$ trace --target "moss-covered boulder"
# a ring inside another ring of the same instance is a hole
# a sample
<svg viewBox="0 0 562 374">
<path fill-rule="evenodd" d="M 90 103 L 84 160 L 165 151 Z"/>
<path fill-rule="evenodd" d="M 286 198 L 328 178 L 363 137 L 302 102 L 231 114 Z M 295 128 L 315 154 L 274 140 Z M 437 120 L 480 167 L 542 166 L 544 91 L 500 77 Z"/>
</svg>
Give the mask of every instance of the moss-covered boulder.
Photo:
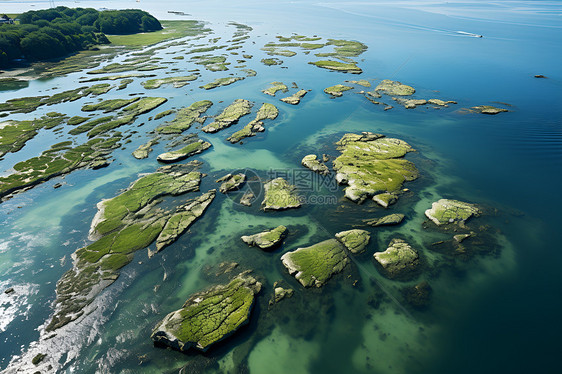
<svg viewBox="0 0 562 374">
<path fill-rule="evenodd" d="M 318 159 L 316 155 L 312 154 L 308 155 L 307 155 L 302 159 L 301 164 L 309 169 L 322 175 L 326 175 L 329 174 L 329 170 L 327 166 L 321 161 Z"/>
<path fill-rule="evenodd" d="M 387 192 L 375 195 L 374 195 L 372 199 L 379 205 L 385 208 L 397 202 L 398 198 L 397 194 L 395 193 L 390 193 Z"/>
<path fill-rule="evenodd" d="M 403 279 L 411 277 L 415 272 L 419 265 L 419 255 L 407 242 L 401 239 L 395 238 L 391 240 L 391 241 L 387 249 L 383 252 L 376 252 L 373 256 L 377 263 L 381 265 L 384 275 L 392 279 L 398 278 Z"/>
<path fill-rule="evenodd" d="M 336 144 L 341 155 L 335 159 L 333 163 L 338 183 L 348 185 L 344 190 L 346 198 L 360 203 L 371 196 L 387 192 L 392 193 L 400 190 L 404 182 L 415 180 L 418 176 L 418 172 L 413 163 L 402 158 L 405 154 L 414 150 L 409 144 L 399 139 L 387 138 L 383 135 L 365 132 L 361 134 L 346 134 Z"/>
<path fill-rule="evenodd" d="M 306 95 L 308 91 L 307 90 L 301 89 L 291 96 L 280 99 L 283 102 L 293 105 L 298 105 L 300 102 L 301 98 L 305 96 Z"/>
<path fill-rule="evenodd" d="M 463 226 L 464 224 L 470 217 L 479 215 L 482 212 L 474 205 L 456 200 L 446 199 L 441 199 L 433 203 L 431 208 L 425 211 L 426 216 L 437 225 L 456 224 Z"/>
<path fill-rule="evenodd" d="M 412 87 L 401 83 L 401 82 L 385 79 L 380 82 L 375 89 L 376 92 L 382 92 L 390 96 L 407 96 L 411 95 L 415 93 L 415 89 Z"/>
<path fill-rule="evenodd" d="M 355 254 L 364 252 L 367 245 L 368 245 L 370 238 L 370 234 L 368 231 L 359 229 L 351 229 L 353 230 L 344 231 L 340 232 L 335 235 L 336 239 L 340 241 L 350 252 Z"/>
<path fill-rule="evenodd" d="M 201 139 L 197 139 L 199 140 L 193 142 L 182 148 L 178 150 L 169 152 L 163 153 L 157 156 L 157 160 L 162 162 L 169 163 L 179 161 L 200 153 L 206 150 L 211 147 L 211 144 Z"/>
<path fill-rule="evenodd" d="M 293 208 L 298 208 L 302 205 L 299 197 L 295 191 L 295 186 L 291 185 L 283 178 L 276 178 L 264 184 L 265 196 L 262 205 L 263 210 L 281 210 Z"/>
<path fill-rule="evenodd" d="M 241 173 L 234 175 L 230 173 L 220 178 L 215 181 L 217 183 L 222 183 L 219 189 L 222 194 L 239 189 L 245 182 L 246 178 L 245 174 Z"/>
<path fill-rule="evenodd" d="M 379 226 L 397 225 L 401 223 L 404 219 L 406 215 L 398 213 L 392 213 L 394 214 L 387 215 L 379 218 L 371 219 L 365 221 L 368 225 L 376 227 Z"/>
<path fill-rule="evenodd" d="M 324 284 L 334 275 L 342 271 L 349 262 L 349 259 L 341 243 L 335 239 L 330 239 L 305 248 L 299 248 L 294 251 L 285 253 L 281 258 L 283 264 L 287 269 L 303 286 L 308 287 L 313 286 L 320 287 Z"/>
<path fill-rule="evenodd" d="M 343 92 L 353 89 L 353 87 L 347 86 L 342 84 L 338 84 L 333 86 L 325 88 L 324 91 L 325 93 L 330 95 L 334 97 L 341 97 L 343 94 Z"/>
<path fill-rule="evenodd" d="M 167 315 L 162 321 L 157 324 L 152 333 L 151 338 L 156 344 L 168 346 L 174 349 L 184 352 L 192 348 L 205 352 L 214 344 L 230 336 L 242 326 L 248 323 L 255 300 L 255 295 L 261 291 L 261 283 L 247 273 L 242 273 L 226 285 L 216 286 L 208 290 L 194 294 L 185 302 L 182 308 Z"/>
<path fill-rule="evenodd" d="M 213 200 L 216 194 L 216 190 L 211 190 L 206 193 L 194 199 L 189 200 L 185 203 L 177 207 L 175 211 L 168 220 L 156 240 L 156 248 L 158 252 L 175 241 L 202 215 Z"/>
<path fill-rule="evenodd" d="M 244 242 L 250 246 L 255 246 L 265 250 L 269 250 L 274 248 L 279 245 L 286 236 L 288 232 L 288 230 L 285 226 L 281 225 L 274 229 L 258 233 L 253 235 L 243 236 L 241 238 Z"/>
<path fill-rule="evenodd" d="M 230 105 L 224 109 L 222 113 L 217 116 L 212 123 L 203 127 L 202 131 L 209 133 L 214 133 L 231 126 L 233 124 L 238 122 L 241 117 L 246 115 L 251 112 L 252 104 L 250 101 L 242 99 L 237 99 Z"/>
</svg>

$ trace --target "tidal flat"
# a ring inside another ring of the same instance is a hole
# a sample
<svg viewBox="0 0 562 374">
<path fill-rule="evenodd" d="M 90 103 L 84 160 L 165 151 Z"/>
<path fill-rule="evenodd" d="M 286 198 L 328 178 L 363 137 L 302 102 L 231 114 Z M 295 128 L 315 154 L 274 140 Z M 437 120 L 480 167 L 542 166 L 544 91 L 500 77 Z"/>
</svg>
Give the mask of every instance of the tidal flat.
<svg viewBox="0 0 562 374">
<path fill-rule="evenodd" d="M 386 373 L 513 372 L 535 370 L 537 359 L 547 372 L 557 367 L 555 347 L 562 330 L 559 271 L 562 257 L 552 244 L 560 242 L 557 192 L 547 186 L 561 184 L 562 151 L 556 42 L 561 36 L 550 9 L 523 15 L 508 6 L 504 18 L 496 19 L 487 4 L 436 7 L 347 3 L 227 3 L 189 4 L 167 0 L 157 5 L 135 3 L 163 21 L 164 30 L 138 35 L 108 36 L 114 45 L 31 67 L 40 80 L 27 73 L 24 85 L 14 81 L 20 72 L 0 72 L 0 342 L 0 372 L 276 373 Z M 30 4 L 13 3 L 9 13 L 25 11 Z M 131 7 L 118 1 L 110 7 Z"/>
</svg>

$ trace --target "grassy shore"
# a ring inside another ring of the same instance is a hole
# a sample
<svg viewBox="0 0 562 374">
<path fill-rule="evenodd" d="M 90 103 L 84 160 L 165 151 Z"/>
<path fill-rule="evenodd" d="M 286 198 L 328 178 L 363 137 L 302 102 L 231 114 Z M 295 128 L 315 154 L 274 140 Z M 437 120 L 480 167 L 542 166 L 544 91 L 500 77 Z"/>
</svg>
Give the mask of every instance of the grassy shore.
<svg viewBox="0 0 562 374">
<path fill-rule="evenodd" d="M 161 21 L 162 26 L 164 27 L 163 30 L 152 32 L 127 35 L 109 35 L 107 36 L 113 46 L 123 46 L 133 48 L 143 47 L 153 45 L 161 42 L 186 36 L 194 36 L 199 34 L 204 31 L 203 25 L 201 22 L 192 20 L 177 20 L 173 21 Z"/>
</svg>

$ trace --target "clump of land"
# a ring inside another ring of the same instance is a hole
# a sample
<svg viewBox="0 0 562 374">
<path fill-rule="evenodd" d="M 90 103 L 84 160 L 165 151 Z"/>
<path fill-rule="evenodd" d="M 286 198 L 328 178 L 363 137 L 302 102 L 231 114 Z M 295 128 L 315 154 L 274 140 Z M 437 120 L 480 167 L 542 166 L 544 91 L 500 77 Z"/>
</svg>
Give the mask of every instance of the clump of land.
<svg viewBox="0 0 562 374">
<path fill-rule="evenodd" d="M 167 163 L 176 162 L 187 158 L 200 153 L 210 148 L 212 144 L 201 139 L 196 139 L 180 149 L 173 151 L 163 153 L 157 156 L 158 161 Z"/>
<path fill-rule="evenodd" d="M 274 210 L 282 210 L 294 208 L 298 208 L 302 205 L 299 197 L 296 193 L 295 186 L 291 185 L 283 178 L 276 178 L 264 184 L 265 196 L 262 205 L 263 211 Z"/>
<path fill-rule="evenodd" d="M 341 97 L 343 94 L 343 92 L 353 89 L 353 87 L 347 86 L 342 84 L 338 84 L 333 86 L 325 88 L 324 91 L 325 93 L 330 95 L 333 97 Z"/>
<path fill-rule="evenodd" d="M 418 172 L 414 164 L 402 158 L 409 152 L 413 152 L 413 148 L 401 139 L 387 138 L 383 135 L 366 132 L 360 134 L 345 134 L 336 144 L 338 150 L 342 153 L 334 161 L 334 168 L 337 182 L 348 186 L 344 189 L 346 198 L 359 203 L 372 196 L 383 193 L 391 193 L 399 191 L 404 182 L 415 180 L 418 176 Z"/>
<path fill-rule="evenodd" d="M 346 73 L 356 74 L 360 74 L 363 72 L 362 69 L 357 66 L 356 63 L 350 62 L 346 63 L 346 62 L 335 61 L 331 60 L 320 60 L 318 61 L 310 62 L 308 63 L 318 67 L 334 71 Z"/>
<path fill-rule="evenodd" d="M 271 96 L 275 96 L 278 91 L 280 91 L 284 93 L 288 91 L 288 89 L 286 85 L 281 82 L 271 82 L 273 83 L 269 83 L 273 86 L 263 90 L 261 91 L 266 94 Z"/>
<path fill-rule="evenodd" d="M 151 338 L 155 343 L 167 346 L 173 349 L 185 352 L 192 348 L 205 352 L 214 344 L 228 337 L 243 325 L 248 323 L 251 311 L 255 301 L 255 296 L 261 291 L 261 283 L 247 273 L 241 273 L 228 284 L 216 286 L 208 290 L 194 294 L 185 302 L 182 308 L 167 315 L 162 321 L 157 324 L 152 333 Z"/>
<path fill-rule="evenodd" d="M 246 125 L 243 129 L 236 132 L 226 139 L 232 143 L 236 143 L 245 138 L 255 136 L 257 132 L 261 132 L 265 131 L 265 129 L 263 121 L 267 119 L 273 120 L 278 117 L 279 112 L 277 108 L 272 104 L 264 103 L 257 113 L 255 119 Z"/>
<path fill-rule="evenodd" d="M 374 91 L 378 93 L 382 92 L 387 95 L 392 96 L 409 96 L 414 94 L 416 90 L 412 87 L 401 83 L 401 82 L 385 79 L 380 82 L 376 87 Z"/>
<path fill-rule="evenodd" d="M 190 128 L 193 123 L 197 121 L 203 122 L 201 116 L 214 104 L 208 100 L 203 100 L 194 103 L 189 106 L 178 111 L 174 119 L 156 128 L 156 133 L 167 134 L 178 134 Z"/>
<path fill-rule="evenodd" d="M 218 87 L 225 86 L 229 85 L 241 80 L 246 79 L 243 77 L 228 77 L 224 78 L 217 78 L 212 82 L 199 87 L 208 90 L 213 89 Z"/>
<path fill-rule="evenodd" d="M 329 170 L 327 166 L 317 158 L 317 156 L 313 154 L 311 154 L 303 157 L 301 164 L 309 169 L 314 172 L 316 172 L 322 175 L 326 175 L 329 174 Z"/>
<path fill-rule="evenodd" d="M 307 90 L 302 89 L 291 95 L 291 96 L 280 99 L 280 101 L 293 105 L 298 105 L 303 97 L 307 94 Z"/>
<path fill-rule="evenodd" d="M 224 194 L 225 193 L 239 189 L 246 181 L 246 175 L 242 173 L 234 174 L 234 175 L 230 173 L 220 178 L 215 181 L 217 183 L 222 183 L 219 189 L 220 192 Z"/>
<path fill-rule="evenodd" d="M 143 87 L 147 89 L 157 89 L 163 85 L 172 84 L 176 88 L 180 88 L 186 86 L 189 82 L 197 79 L 198 75 L 193 74 L 188 76 L 170 77 L 158 79 L 152 79 L 142 82 Z"/>
<path fill-rule="evenodd" d="M 359 229 L 353 229 L 349 230 L 340 232 L 335 235 L 336 239 L 342 243 L 351 253 L 356 254 L 364 252 L 369 242 L 370 238 L 370 234 L 368 231 Z"/>
<path fill-rule="evenodd" d="M 383 252 L 376 252 L 373 256 L 376 262 L 381 265 L 384 275 L 392 279 L 398 278 L 403 279 L 411 276 L 417 269 L 419 265 L 419 256 L 416 250 L 411 247 L 406 241 L 398 238 L 393 238 L 389 244 L 388 248 Z"/>
<path fill-rule="evenodd" d="M 433 203 L 431 208 L 425 211 L 425 215 L 438 226 L 442 225 L 453 224 L 463 227 L 465 223 L 470 217 L 479 215 L 481 212 L 479 208 L 472 204 L 456 200 L 448 199 L 441 199 L 438 201 Z"/>
<path fill-rule="evenodd" d="M 203 127 L 202 131 L 209 133 L 214 133 L 231 126 L 233 124 L 238 122 L 241 117 L 246 115 L 251 112 L 252 104 L 250 101 L 242 99 L 237 99 L 230 105 L 224 109 L 222 113 L 215 117 L 213 122 Z"/>
<path fill-rule="evenodd" d="M 286 236 L 288 232 L 288 230 L 285 226 L 281 225 L 271 230 L 264 231 L 253 235 L 242 236 L 240 239 L 250 246 L 254 246 L 264 250 L 269 250 L 273 249 L 279 245 Z"/>
</svg>

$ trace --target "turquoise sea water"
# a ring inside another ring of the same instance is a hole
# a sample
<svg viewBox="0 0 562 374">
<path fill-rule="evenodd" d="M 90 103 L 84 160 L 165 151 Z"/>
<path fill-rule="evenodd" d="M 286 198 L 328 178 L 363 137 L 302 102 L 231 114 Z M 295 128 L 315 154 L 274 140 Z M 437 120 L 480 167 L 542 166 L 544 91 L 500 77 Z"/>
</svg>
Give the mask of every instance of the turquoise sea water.
<svg viewBox="0 0 562 374">
<path fill-rule="evenodd" d="M 125 148 L 114 152 L 115 161 L 105 170 L 81 170 L 43 184 L 0 204 L 0 290 L 15 287 L 15 295 L 0 294 L 0 370 L 34 372 L 30 359 L 41 351 L 56 372 L 147 373 L 176 372 L 185 365 L 185 372 L 342 373 L 557 372 L 562 308 L 562 256 L 560 252 L 562 141 L 561 3 L 556 1 L 486 2 L 253 2 L 81 1 L 56 5 L 146 9 L 161 19 L 178 19 L 167 10 L 190 12 L 190 18 L 207 21 L 214 34 L 228 40 L 235 31 L 228 21 L 246 24 L 254 28 L 242 50 L 255 56 L 246 64 L 259 75 L 207 92 L 196 87 L 237 70 L 219 73 L 202 71 L 202 78 L 181 89 L 168 86 L 146 91 L 137 80 L 124 91 L 111 91 L 102 98 L 119 98 L 131 93 L 167 97 L 169 102 L 131 125 L 139 132 Z M 407 222 L 397 228 L 375 231 L 366 255 L 354 257 L 353 264 L 320 289 L 304 289 L 283 268 L 278 258 L 286 251 L 316 243 L 383 212 L 373 204 L 356 205 L 344 199 L 341 189 L 324 195 L 337 197 L 322 204 L 309 204 L 298 210 L 275 213 L 260 212 L 259 201 L 250 208 L 237 206 L 230 198 L 219 195 L 202 218 L 177 242 L 149 260 L 146 251 L 138 251 L 133 262 L 124 268 L 118 281 L 98 295 L 93 313 L 50 336 L 41 329 L 51 314 L 57 280 L 71 267 L 71 254 L 85 244 L 97 201 L 117 195 L 142 173 L 153 172 L 158 166 L 154 156 L 164 151 L 166 143 L 158 144 L 148 160 L 136 160 L 129 154 L 149 138 L 145 133 L 166 119 L 149 122 L 148 117 L 168 108 L 186 106 L 197 100 L 213 100 L 212 115 L 239 97 L 256 102 L 273 102 L 281 109 L 279 118 L 266 124 L 267 132 L 245 140 L 243 145 L 232 145 L 223 140 L 248 121 L 216 134 L 199 134 L 214 147 L 196 158 L 204 162 L 201 192 L 217 186 L 213 181 L 230 171 L 250 169 L 264 179 L 271 168 L 280 171 L 299 169 L 302 156 L 309 153 L 337 155 L 333 145 L 345 132 L 373 131 L 407 140 L 418 152 L 407 156 L 421 169 L 421 178 L 406 185 L 413 193 L 404 197 L 390 210 L 407 214 Z M 227 279 L 214 277 L 220 263 L 233 261 L 253 270 L 265 284 L 248 325 L 205 354 L 185 354 L 154 347 L 149 337 L 153 326 L 166 314 L 180 307 L 192 293 Z M 470 201 L 487 207 L 492 213 L 478 219 L 497 229 L 502 250 L 465 261 L 449 261 L 427 248 L 441 236 L 422 229 L 423 211 L 441 197 Z M 329 72 L 307 64 L 311 57 L 300 53 L 274 68 L 260 64 L 263 44 L 290 33 L 361 41 L 370 48 L 360 56 L 361 76 Z M 388 280 L 379 274 L 370 257 L 396 234 L 406 235 L 420 249 L 431 271 L 422 275 L 434 288 L 429 309 L 416 312 L 403 303 L 399 287 L 409 284 Z M 403 109 L 398 105 L 386 112 L 352 91 L 332 100 L 321 89 L 351 79 L 379 80 L 387 77 L 416 87 L 416 97 L 456 100 L 460 104 L 438 110 L 430 108 Z M 244 246 L 239 236 L 283 224 L 291 230 L 285 245 L 271 254 Z M 27 88 L 0 92 L 0 100 L 71 89 L 84 72 L 48 80 L 31 82 Z M 45 130 L 16 154 L 8 154 L 0 163 L 0 173 L 7 173 L 15 163 L 37 155 L 49 145 L 63 140 Z M 288 106 L 259 92 L 278 79 L 311 90 L 298 106 Z M 460 113 L 457 109 L 496 102 L 509 103 L 510 112 L 492 116 Z M 280 280 L 295 289 L 295 296 L 268 309 L 273 282 Z M 72 115 L 79 114 L 81 106 L 92 98 L 39 109 L 33 116 L 55 110 Z M 48 2 L 2 2 L 2 11 L 9 13 L 48 6 Z M 157 52 L 167 62 L 182 51 L 183 46 L 170 46 Z M 193 68 L 185 59 L 174 65 L 182 73 Z M 8 119 L 28 119 L 28 115 L 12 115 Z M 56 182 L 65 182 L 59 190 L 51 188 Z M 483 35 L 476 39 L 458 31 Z M 166 70 L 153 72 L 164 78 Z M 546 80 L 532 77 L 544 73 Z"/>
</svg>

